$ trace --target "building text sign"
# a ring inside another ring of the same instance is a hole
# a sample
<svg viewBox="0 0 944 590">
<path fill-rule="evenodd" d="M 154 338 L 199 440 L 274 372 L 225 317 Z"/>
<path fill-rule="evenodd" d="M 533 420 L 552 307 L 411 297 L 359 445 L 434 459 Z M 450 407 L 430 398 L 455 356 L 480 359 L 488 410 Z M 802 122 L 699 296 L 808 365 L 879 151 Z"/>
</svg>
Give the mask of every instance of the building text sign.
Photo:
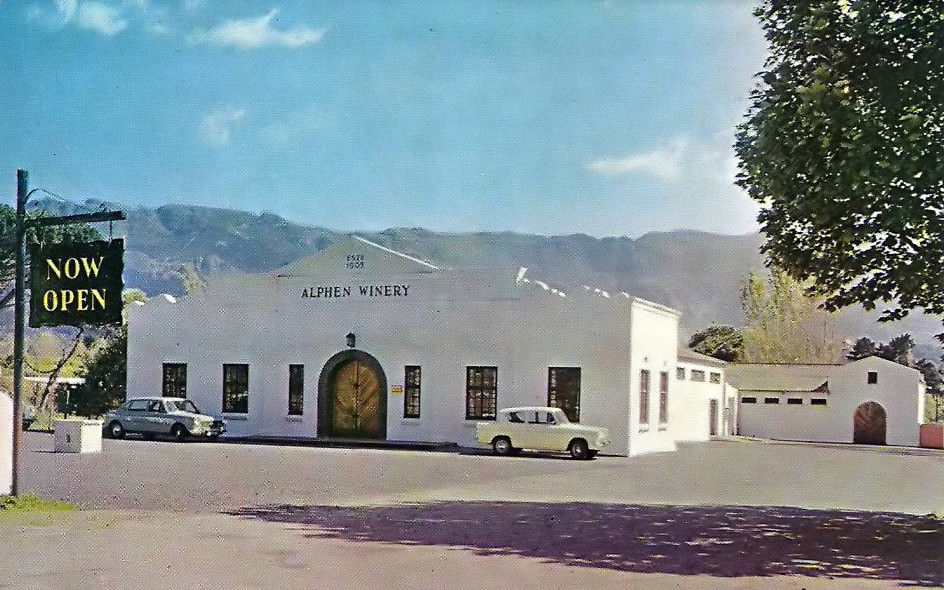
<svg viewBox="0 0 944 590">
<path fill-rule="evenodd" d="M 99 241 L 83 243 L 55 244 L 44 247 L 33 246 L 30 250 L 30 322 L 30 327 L 65 325 L 101 325 L 120 322 L 122 316 L 123 262 L 124 244 L 122 238 L 109 241 Z"/>
<path fill-rule="evenodd" d="M 335 299 L 356 297 L 369 298 L 384 298 L 409 297 L 411 285 L 407 284 L 368 284 L 366 285 L 333 285 L 311 286 L 303 288 L 301 297 L 305 299 Z"/>
</svg>

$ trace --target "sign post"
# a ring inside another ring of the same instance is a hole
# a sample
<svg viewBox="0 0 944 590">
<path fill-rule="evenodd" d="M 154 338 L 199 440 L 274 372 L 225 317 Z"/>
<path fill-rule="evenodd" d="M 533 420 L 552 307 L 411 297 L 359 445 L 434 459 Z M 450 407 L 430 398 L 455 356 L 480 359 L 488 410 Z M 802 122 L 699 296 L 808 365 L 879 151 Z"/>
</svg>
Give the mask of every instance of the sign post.
<svg viewBox="0 0 944 590">
<path fill-rule="evenodd" d="M 49 256 L 37 269 L 37 259 L 33 259 L 33 277 L 48 271 L 48 284 L 62 285 L 58 290 L 48 289 L 38 296 L 42 306 L 44 297 L 50 291 L 56 292 L 54 307 L 51 294 L 46 300 L 52 310 L 46 308 L 34 315 L 36 300 L 35 283 L 31 308 L 31 326 L 78 323 L 101 324 L 115 321 L 114 311 L 117 307 L 117 322 L 121 317 L 121 273 L 123 269 L 123 240 L 114 240 L 110 242 L 93 242 L 90 249 L 80 250 L 85 244 L 56 245 L 32 251 L 34 255 Z M 26 230 L 31 227 L 124 220 L 127 216 L 121 211 L 114 211 L 66 216 L 26 219 L 26 206 L 32 191 L 28 191 L 28 171 L 17 170 L 17 201 L 15 223 L 16 259 L 14 292 L 13 443 L 11 494 L 18 495 L 18 472 L 20 451 L 22 444 L 22 402 L 25 329 L 24 322 L 26 267 Z M 99 286 L 97 279 L 116 269 L 118 273 L 117 282 Z M 83 309 L 79 311 L 81 296 Z M 91 309 L 94 301 L 96 309 Z"/>
</svg>

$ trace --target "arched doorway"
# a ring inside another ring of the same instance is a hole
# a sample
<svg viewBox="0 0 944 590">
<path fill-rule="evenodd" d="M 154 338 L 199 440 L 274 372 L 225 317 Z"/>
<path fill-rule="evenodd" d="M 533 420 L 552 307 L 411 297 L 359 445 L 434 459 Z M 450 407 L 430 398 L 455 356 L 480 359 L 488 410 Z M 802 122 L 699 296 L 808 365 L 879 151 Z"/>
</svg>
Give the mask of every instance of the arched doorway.
<svg viewBox="0 0 944 590">
<path fill-rule="evenodd" d="M 858 406 L 853 417 L 854 427 L 853 442 L 857 444 L 867 444 L 882 445 L 886 444 L 886 413 L 884 409 L 878 402 L 868 401 Z"/>
<path fill-rule="evenodd" d="M 387 383 L 382 367 L 374 357 L 360 350 L 345 350 L 331 357 L 323 368 L 319 378 L 318 403 L 318 437 L 366 438 L 382 440 L 386 438 L 386 401 Z"/>
</svg>

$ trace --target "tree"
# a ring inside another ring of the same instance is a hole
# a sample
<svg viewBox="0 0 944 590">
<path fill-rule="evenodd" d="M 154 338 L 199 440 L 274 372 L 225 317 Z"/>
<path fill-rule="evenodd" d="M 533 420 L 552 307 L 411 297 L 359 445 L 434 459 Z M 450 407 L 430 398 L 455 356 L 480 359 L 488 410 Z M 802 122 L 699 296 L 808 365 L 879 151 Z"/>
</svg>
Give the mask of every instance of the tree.
<svg viewBox="0 0 944 590">
<path fill-rule="evenodd" d="M 926 386 L 926 393 L 932 403 L 927 405 L 925 415 L 926 418 L 937 422 L 941 420 L 941 406 L 944 399 L 944 376 L 941 369 L 934 362 L 927 359 L 920 359 L 914 363 L 914 367 L 923 373 Z"/>
<path fill-rule="evenodd" d="M 713 325 L 694 334 L 689 341 L 688 347 L 697 352 L 728 362 L 736 362 L 743 355 L 744 341 L 743 336 L 738 328 L 726 325 Z"/>
<path fill-rule="evenodd" d="M 851 349 L 847 352 L 845 356 L 847 360 L 852 361 L 863 359 L 877 354 L 879 348 L 878 344 L 867 337 L 862 337 L 856 340 Z"/>
<path fill-rule="evenodd" d="M 755 12 L 765 31 L 770 51 L 744 123 L 738 127 L 735 147 L 739 160 L 738 184 L 763 206 L 758 219 L 767 238 L 763 249 L 772 263 L 806 284 L 830 311 L 858 302 L 872 310 L 878 301 L 887 304 L 881 320 L 899 319 L 918 306 L 933 314 L 944 314 L 944 275 L 940 271 L 944 258 L 944 158 L 940 157 L 944 139 L 944 13 L 940 3 L 923 0 L 766 0 Z"/>
<path fill-rule="evenodd" d="M 905 333 L 894 338 L 887 344 L 880 345 L 876 353 L 877 356 L 909 367 L 915 366 L 913 354 L 913 350 L 915 346 L 915 342 L 910 334 Z"/>
<path fill-rule="evenodd" d="M 127 351 L 127 307 L 136 302 L 145 302 L 147 298 L 143 291 L 136 289 L 127 289 L 122 295 L 124 309 L 122 326 L 105 328 L 106 334 L 91 354 L 82 376 L 85 378 L 85 383 L 77 387 L 70 395 L 70 411 L 86 416 L 99 416 L 112 409 L 126 399 Z"/>
<path fill-rule="evenodd" d="M 834 315 L 819 308 L 817 301 L 807 297 L 803 286 L 784 272 L 774 269 L 767 280 L 752 273 L 742 289 L 741 300 L 747 323 L 743 330 L 743 360 L 750 362 L 795 363 L 831 363 L 839 360 L 842 350 L 842 341 L 836 335 L 836 324 Z"/>
</svg>

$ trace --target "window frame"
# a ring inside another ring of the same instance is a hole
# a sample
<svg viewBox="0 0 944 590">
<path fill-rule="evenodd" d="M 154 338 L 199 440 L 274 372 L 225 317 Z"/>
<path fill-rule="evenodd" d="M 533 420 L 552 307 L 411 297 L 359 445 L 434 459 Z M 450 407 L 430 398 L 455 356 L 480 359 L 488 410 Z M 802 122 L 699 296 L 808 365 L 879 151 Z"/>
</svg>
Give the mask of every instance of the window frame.
<svg viewBox="0 0 944 590">
<path fill-rule="evenodd" d="M 747 396 L 741 398 L 741 403 L 744 404 L 756 404 L 757 402 L 757 397 L 755 396 Z"/>
<path fill-rule="evenodd" d="M 878 371 L 867 371 L 867 385 L 878 385 Z"/>
<path fill-rule="evenodd" d="M 764 404 L 766 404 L 775 405 L 780 404 L 780 398 L 778 397 L 765 397 L 764 400 Z"/>
<path fill-rule="evenodd" d="M 639 380 L 639 424 L 642 426 L 649 424 L 649 393 L 651 381 L 650 370 L 641 368 Z"/>
<path fill-rule="evenodd" d="M 660 425 L 664 425 L 668 423 L 668 410 L 669 382 L 669 375 L 668 371 L 660 371 L 659 396 L 659 415 L 658 419 Z"/>
<path fill-rule="evenodd" d="M 466 387 L 465 420 L 480 420 L 495 421 L 497 414 L 497 366 L 474 365 L 466 367 Z M 486 374 L 491 374 L 491 385 L 487 385 Z M 474 376 L 478 372 L 478 384 L 474 383 Z"/>
<path fill-rule="evenodd" d="M 249 388 L 249 365 L 244 363 L 223 363 L 222 412 L 228 414 L 248 414 Z M 243 391 L 233 391 L 232 387 L 241 387 Z M 235 397 L 243 399 L 232 399 Z M 235 373 L 243 373 L 242 375 Z"/>
<path fill-rule="evenodd" d="M 420 365 L 405 365 L 404 370 L 404 392 L 403 417 L 410 419 L 419 419 L 421 415 L 421 399 L 422 373 Z M 411 380 L 411 376 L 415 371 L 415 383 Z"/>
<path fill-rule="evenodd" d="M 162 365 L 162 397 L 174 397 L 187 398 L 187 363 L 172 363 L 164 362 Z M 181 371 L 182 368 L 182 384 L 180 373 L 172 377 L 173 371 Z M 169 394 L 169 390 L 174 390 L 170 393 Z"/>
<path fill-rule="evenodd" d="M 304 364 L 289 364 L 288 410 L 286 415 L 293 416 L 304 416 Z"/>
<path fill-rule="evenodd" d="M 547 406 L 562 409 L 571 423 L 580 423 L 581 387 L 582 374 L 581 367 L 574 367 L 552 366 L 548 367 L 547 400 Z M 575 397 L 571 391 L 562 390 L 561 383 L 570 384 L 576 382 Z M 561 406 L 561 400 L 566 402 Z"/>
<path fill-rule="evenodd" d="M 687 372 L 685 367 L 676 367 L 676 380 L 685 380 L 687 376 Z"/>
<path fill-rule="evenodd" d="M 720 384 L 722 381 L 722 374 L 719 372 L 709 372 L 709 382 L 712 384 Z"/>
<path fill-rule="evenodd" d="M 690 372 L 690 381 L 697 382 L 706 382 L 706 371 L 697 369 L 692 369 Z"/>
</svg>

